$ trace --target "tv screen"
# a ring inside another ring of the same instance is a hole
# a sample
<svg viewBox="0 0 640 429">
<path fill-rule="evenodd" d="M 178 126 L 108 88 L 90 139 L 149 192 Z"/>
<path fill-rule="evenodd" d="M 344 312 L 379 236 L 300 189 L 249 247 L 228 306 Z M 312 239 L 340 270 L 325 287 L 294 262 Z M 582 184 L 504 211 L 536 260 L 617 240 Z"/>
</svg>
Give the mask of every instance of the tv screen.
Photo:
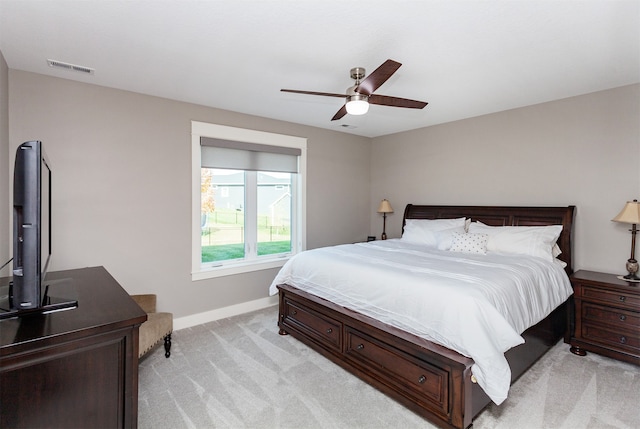
<svg viewBox="0 0 640 429">
<path fill-rule="evenodd" d="M 12 309 L 16 310 L 37 308 L 43 305 L 41 291 L 51 255 L 51 168 L 40 141 L 29 141 L 19 146 L 16 152 L 14 175 L 14 202 L 13 211 L 14 217 L 13 240 L 14 244 L 13 253 L 13 282 L 11 302 Z"/>
</svg>

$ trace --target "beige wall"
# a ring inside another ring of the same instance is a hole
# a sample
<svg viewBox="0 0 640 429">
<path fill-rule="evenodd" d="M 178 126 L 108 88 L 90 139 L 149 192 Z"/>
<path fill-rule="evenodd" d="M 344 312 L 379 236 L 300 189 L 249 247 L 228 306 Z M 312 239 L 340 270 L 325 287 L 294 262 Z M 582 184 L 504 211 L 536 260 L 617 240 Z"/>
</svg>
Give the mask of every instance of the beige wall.
<svg viewBox="0 0 640 429">
<path fill-rule="evenodd" d="M 619 88 L 382 137 L 373 139 L 371 196 L 372 210 L 383 197 L 389 199 L 396 211 L 387 220 L 387 232 L 390 237 L 398 237 L 401 232 L 402 213 L 406 204 L 513 205 L 576 205 L 575 249 L 575 268 L 624 273 L 624 265 L 630 253 L 630 235 L 628 226 L 610 222 L 628 200 L 640 197 L 640 84 Z M 383 224 L 379 216 L 371 214 L 372 230 L 379 234 Z"/>
<path fill-rule="evenodd" d="M 9 156 L 8 97 L 8 68 L 2 52 L 0 52 L 0 167 L 0 201 L 5 201 L 9 202 L 9 188 L 10 184 L 9 165 Z M 0 267 L 9 259 L 12 252 L 9 236 L 11 221 L 11 205 L 0 204 Z M 0 271 L 0 277 L 9 276 L 11 264 L 10 264 Z"/>
<path fill-rule="evenodd" d="M 640 197 L 640 84 L 372 139 L 329 131 L 7 69 L 4 61 L 0 61 L 0 163 L 11 166 L 16 146 L 27 139 L 43 139 L 54 168 L 54 270 L 103 264 L 130 293 L 153 292 L 159 294 L 159 306 L 180 318 L 265 298 L 276 269 L 197 282 L 190 281 L 190 120 L 195 120 L 299 136 L 308 138 L 307 246 L 311 248 L 361 240 L 368 234 L 380 236 L 383 221 L 374 211 L 381 198 L 389 198 L 396 211 L 386 221 L 389 237 L 398 237 L 405 203 L 446 204 L 577 205 L 575 238 L 576 267 L 622 273 L 631 241 L 626 227 L 610 221 L 627 199 Z M 8 202 L 9 176 L 4 168 L 0 180 L 0 198 Z M 0 226 L 10 224 L 9 210 L 3 210 Z M 0 231 L 1 243 L 7 242 L 8 226 Z M 3 244 L 0 256 L 10 247 Z"/>
<path fill-rule="evenodd" d="M 129 293 L 158 293 L 159 307 L 181 317 L 265 298 L 276 269 L 194 282 L 190 280 L 191 218 L 191 120 L 235 126 L 308 138 L 307 248 L 364 240 L 369 230 L 370 139 L 261 118 L 9 69 L 10 153 L 24 140 L 42 139 L 53 167 L 54 200 L 53 205 L 53 270 L 104 265 Z"/>
</svg>

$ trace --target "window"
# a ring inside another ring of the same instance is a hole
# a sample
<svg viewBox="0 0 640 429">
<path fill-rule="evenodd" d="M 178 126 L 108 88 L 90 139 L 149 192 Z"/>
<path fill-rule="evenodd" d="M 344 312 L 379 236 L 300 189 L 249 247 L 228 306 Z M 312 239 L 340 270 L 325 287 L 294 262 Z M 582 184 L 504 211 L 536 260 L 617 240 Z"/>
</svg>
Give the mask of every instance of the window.
<svg viewBox="0 0 640 429">
<path fill-rule="evenodd" d="M 192 126 L 193 209 L 192 224 L 192 279 L 194 280 L 282 266 L 289 257 L 305 248 L 305 201 L 304 194 L 306 155 L 306 139 L 302 138 L 204 123 L 193 121 Z"/>
</svg>

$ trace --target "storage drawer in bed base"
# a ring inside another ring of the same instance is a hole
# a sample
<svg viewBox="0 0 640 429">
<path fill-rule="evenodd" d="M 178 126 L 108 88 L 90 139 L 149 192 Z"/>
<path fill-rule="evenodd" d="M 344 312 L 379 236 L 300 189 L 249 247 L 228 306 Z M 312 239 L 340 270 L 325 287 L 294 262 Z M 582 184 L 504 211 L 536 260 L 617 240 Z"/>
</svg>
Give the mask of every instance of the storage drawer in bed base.
<svg viewBox="0 0 640 429">
<path fill-rule="evenodd" d="M 281 319 L 281 326 L 298 331 L 302 334 L 330 349 L 338 351 L 342 351 L 342 323 L 300 303 L 286 299 L 283 304 L 285 304 Z"/>
<path fill-rule="evenodd" d="M 363 363 L 372 371 L 376 373 L 383 379 L 389 383 L 392 388 L 419 401 L 429 402 L 429 408 L 443 415 L 448 415 L 448 399 L 449 371 L 445 369 L 436 367 L 398 350 L 389 344 L 383 343 L 367 335 L 346 326 L 346 356 L 356 365 Z"/>
</svg>

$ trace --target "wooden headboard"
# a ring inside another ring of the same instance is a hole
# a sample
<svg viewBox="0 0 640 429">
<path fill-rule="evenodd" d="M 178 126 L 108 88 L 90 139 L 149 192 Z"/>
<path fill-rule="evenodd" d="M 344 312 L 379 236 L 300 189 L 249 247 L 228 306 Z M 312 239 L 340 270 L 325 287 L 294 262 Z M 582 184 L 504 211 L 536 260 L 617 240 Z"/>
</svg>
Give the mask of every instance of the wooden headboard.
<svg viewBox="0 0 640 429">
<path fill-rule="evenodd" d="M 575 206 L 557 207 L 479 206 L 452 206 L 430 205 L 418 205 L 408 204 L 405 209 L 403 220 L 403 231 L 407 219 L 434 219 L 467 217 L 474 221 L 479 221 L 487 225 L 496 226 L 530 226 L 563 225 L 561 234 L 557 242 L 562 252 L 558 258 L 568 264 L 565 269 L 568 274 L 573 273 L 572 252 L 573 254 L 572 235 Z"/>
</svg>

